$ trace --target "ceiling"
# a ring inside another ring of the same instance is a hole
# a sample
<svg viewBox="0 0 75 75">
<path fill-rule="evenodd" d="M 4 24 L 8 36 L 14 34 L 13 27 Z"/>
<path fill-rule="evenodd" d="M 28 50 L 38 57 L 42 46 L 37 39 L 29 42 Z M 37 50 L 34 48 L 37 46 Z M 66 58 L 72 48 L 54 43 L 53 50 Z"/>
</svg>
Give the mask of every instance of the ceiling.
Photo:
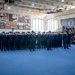
<svg viewBox="0 0 75 75">
<path fill-rule="evenodd" d="M 74 9 L 75 7 L 75 0 L 0 0 L 0 9 L 5 10 L 12 11 L 23 12 L 32 13 L 30 14 L 34 13 L 32 14 L 37 13 L 45 13 L 50 14 L 60 12 L 66 11 L 72 9 Z M 5 2 L 6 1 L 8 2 Z"/>
</svg>

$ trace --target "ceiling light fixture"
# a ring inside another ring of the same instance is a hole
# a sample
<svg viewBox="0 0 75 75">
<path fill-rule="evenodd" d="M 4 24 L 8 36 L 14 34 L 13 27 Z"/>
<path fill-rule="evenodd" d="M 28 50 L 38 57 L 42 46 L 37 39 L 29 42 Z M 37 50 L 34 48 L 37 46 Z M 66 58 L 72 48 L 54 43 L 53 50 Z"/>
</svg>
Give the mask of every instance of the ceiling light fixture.
<svg viewBox="0 0 75 75">
<path fill-rule="evenodd" d="M 9 10 L 12 8 L 9 6 L 8 9 Z"/>
<path fill-rule="evenodd" d="M 33 7 L 35 4 L 32 4 Z"/>
<path fill-rule="evenodd" d="M 61 2 L 64 2 L 64 0 L 61 0 Z"/>
</svg>

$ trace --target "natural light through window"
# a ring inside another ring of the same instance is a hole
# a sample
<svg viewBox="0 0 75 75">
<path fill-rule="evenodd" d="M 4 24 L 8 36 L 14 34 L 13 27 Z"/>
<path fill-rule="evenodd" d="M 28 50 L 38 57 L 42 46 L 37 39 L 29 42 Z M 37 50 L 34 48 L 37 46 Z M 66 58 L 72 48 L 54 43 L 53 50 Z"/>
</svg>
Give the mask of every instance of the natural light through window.
<svg viewBox="0 0 75 75">
<path fill-rule="evenodd" d="M 41 31 L 39 32 L 43 32 L 43 20 L 41 19 L 33 19 L 32 23 L 33 25 L 32 26 L 32 30 L 36 32 Z"/>
<path fill-rule="evenodd" d="M 64 2 L 64 0 L 61 0 L 61 2 Z"/>
<path fill-rule="evenodd" d="M 49 19 L 47 23 L 48 27 L 47 25 L 47 31 L 49 31 L 54 32 L 58 30 L 58 25 L 57 20 L 51 19 Z"/>
</svg>

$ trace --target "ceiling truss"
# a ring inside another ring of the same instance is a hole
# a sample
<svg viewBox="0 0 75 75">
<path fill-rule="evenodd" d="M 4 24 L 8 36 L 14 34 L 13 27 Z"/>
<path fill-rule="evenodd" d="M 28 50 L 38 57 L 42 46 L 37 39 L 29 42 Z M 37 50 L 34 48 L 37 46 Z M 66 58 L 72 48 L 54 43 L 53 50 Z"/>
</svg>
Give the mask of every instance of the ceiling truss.
<svg viewBox="0 0 75 75">
<path fill-rule="evenodd" d="M 25 12 L 26 11 L 30 12 L 28 11 L 33 12 L 34 12 L 38 13 L 36 12 L 40 13 L 53 12 L 54 13 L 61 12 L 72 9 L 75 9 L 75 0 L 64 0 L 64 2 L 61 2 L 61 0 L 14 0 L 14 3 L 8 3 L 10 2 L 5 3 L 5 0 L 0 0 L 0 9 L 9 10 L 13 11 L 14 10 L 20 11 L 21 9 Z M 13 9 L 9 9 L 9 7 L 11 8 Z M 16 8 L 17 8 L 17 9 L 16 10 Z"/>
</svg>

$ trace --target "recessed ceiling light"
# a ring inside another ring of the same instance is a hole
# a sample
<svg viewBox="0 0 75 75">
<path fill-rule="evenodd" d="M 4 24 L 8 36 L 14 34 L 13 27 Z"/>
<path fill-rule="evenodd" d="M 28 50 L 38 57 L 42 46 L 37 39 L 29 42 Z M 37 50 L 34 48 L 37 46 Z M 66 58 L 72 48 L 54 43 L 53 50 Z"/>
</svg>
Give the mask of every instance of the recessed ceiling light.
<svg viewBox="0 0 75 75">
<path fill-rule="evenodd" d="M 32 4 L 33 7 L 35 4 Z"/>
<path fill-rule="evenodd" d="M 12 7 L 8 7 L 8 10 L 12 9 L 10 8 Z"/>
<path fill-rule="evenodd" d="M 64 2 L 64 0 L 61 0 L 61 2 Z"/>
</svg>

